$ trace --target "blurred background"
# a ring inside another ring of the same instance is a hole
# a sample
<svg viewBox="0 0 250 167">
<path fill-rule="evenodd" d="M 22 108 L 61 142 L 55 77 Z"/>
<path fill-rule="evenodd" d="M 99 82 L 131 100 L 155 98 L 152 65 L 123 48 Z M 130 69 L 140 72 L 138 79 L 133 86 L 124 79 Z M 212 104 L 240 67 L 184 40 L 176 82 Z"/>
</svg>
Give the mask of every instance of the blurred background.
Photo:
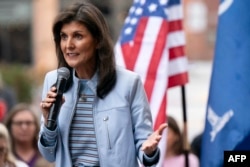
<svg viewBox="0 0 250 167">
<path fill-rule="evenodd" d="M 56 59 L 51 28 L 54 17 L 60 9 L 72 2 L 68 0 L 1 0 L 0 3 L 0 101 L 2 93 L 10 98 L 8 108 L 17 102 L 27 102 L 39 106 L 41 89 L 44 76 L 46 72 L 57 67 Z M 186 52 L 189 62 L 189 82 L 186 86 L 187 114 L 188 126 L 188 137 L 190 141 L 198 134 L 203 131 L 207 100 L 209 92 L 209 88 L 211 69 L 214 51 L 217 21 L 218 1 L 202 0 L 183 0 L 184 19 L 183 24 L 186 35 Z M 132 0 L 92 0 L 101 10 L 105 16 L 109 24 L 114 42 L 116 42 L 128 11 L 132 3 Z M 182 127 L 182 117 L 181 88 L 177 87 L 169 89 L 168 94 L 168 114 L 174 116 Z"/>
</svg>

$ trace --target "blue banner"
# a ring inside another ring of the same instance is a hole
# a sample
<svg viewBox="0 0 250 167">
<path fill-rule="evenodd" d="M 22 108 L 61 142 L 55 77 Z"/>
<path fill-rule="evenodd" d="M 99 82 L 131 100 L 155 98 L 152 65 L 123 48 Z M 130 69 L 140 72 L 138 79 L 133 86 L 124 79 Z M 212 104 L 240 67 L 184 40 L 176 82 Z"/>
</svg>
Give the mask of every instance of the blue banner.
<svg viewBox="0 0 250 167">
<path fill-rule="evenodd" d="M 239 150 L 250 150 L 250 71 L 250 0 L 221 0 L 219 8 L 219 13 L 217 33 L 215 52 L 212 71 L 208 101 L 207 105 L 206 120 L 201 149 L 201 167 L 218 167 L 223 166 L 223 159 L 224 151 Z"/>
</svg>

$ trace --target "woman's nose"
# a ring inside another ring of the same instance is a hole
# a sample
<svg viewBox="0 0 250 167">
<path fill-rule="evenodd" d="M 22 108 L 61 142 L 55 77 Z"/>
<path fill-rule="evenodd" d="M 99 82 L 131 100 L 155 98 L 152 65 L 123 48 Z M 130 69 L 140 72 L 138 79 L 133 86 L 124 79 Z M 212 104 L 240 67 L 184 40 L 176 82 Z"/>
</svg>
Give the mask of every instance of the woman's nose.
<svg viewBox="0 0 250 167">
<path fill-rule="evenodd" d="M 75 47 L 74 42 L 70 37 L 67 41 L 66 46 L 68 49 L 71 49 Z"/>
</svg>

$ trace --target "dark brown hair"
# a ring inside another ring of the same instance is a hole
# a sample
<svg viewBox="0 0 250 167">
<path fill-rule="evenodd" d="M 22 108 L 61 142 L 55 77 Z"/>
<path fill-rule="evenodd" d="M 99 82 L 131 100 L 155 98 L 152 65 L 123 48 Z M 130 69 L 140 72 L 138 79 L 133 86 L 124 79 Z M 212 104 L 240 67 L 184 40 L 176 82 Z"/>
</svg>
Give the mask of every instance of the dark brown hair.
<svg viewBox="0 0 250 167">
<path fill-rule="evenodd" d="M 11 142 L 12 148 L 12 150 L 15 154 L 14 148 L 15 148 L 13 140 L 14 140 L 13 137 L 11 129 L 13 119 L 17 113 L 21 112 L 25 110 L 25 111 L 29 111 L 33 117 L 36 129 L 35 134 L 36 134 L 34 139 L 32 143 L 34 148 L 36 148 L 36 150 L 38 150 L 37 141 L 38 143 L 38 138 L 40 127 L 39 123 L 38 116 L 29 104 L 24 103 L 20 103 L 16 105 L 9 111 L 7 116 L 5 120 L 5 124 L 10 134 L 11 139 L 12 143 Z"/>
<path fill-rule="evenodd" d="M 174 152 L 175 154 L 179 155 L 183 153 L 184 153 L 184 149 L 183 136 L 179 127 L 176 121 L 172 116 L 168 116 L 167 119 L 168 126 L 172 131 L 173 129 L 173 131 L 177 137 L 177 139 L 174 144 L 173 146 Z"/>
<path fill-rule="evenodd" d="M 73 21 L 76 21 L 83 24 L 97 41 L 98 46 L 96 52 L 97 69 L 99 77 L 99 82 L 97 86 L 97 93 L 98 97 L 103 98 L 111 91 L 114 86 L 116 82 L 115 60 L 112 41 L 110 36 L 108 27 L 104 17 L 99 9 L 88 1 L 84 0 L 80 2 L 77 2 L 68 8 L 60 12 L 56 18 L 53 25 L 53 33 L 56 51 L 58 62 L 58 68 L 63 66 L 69 68 L 71 72 L 71 77 L 70 75 L 69 81 L 67 85 L 66 92 L 73 82 L 72 71 L 73 69 L 67 64 L 64 58 L 62 51 L 60 47 L 60 41 L 61 39 L 60 34 L 62 26 Z"/>
</svg>

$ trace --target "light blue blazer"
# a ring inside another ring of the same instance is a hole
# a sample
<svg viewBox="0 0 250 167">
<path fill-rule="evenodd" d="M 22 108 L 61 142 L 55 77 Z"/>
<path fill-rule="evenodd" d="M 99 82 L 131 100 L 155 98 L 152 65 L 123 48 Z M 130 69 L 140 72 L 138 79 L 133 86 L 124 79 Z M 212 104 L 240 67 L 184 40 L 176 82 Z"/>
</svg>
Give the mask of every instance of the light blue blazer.
<svg viewBox="0 0 250 167">
<path fill-rule="evenodd" d="M 152 128 L 152 118 L 147 98 L 139 75 L 120 67 L 117 67 L 117 81 L 115 86 L 109 94 L 103 99 L 101 99 L 96 96 L 93 112 L 94 116 L 94 123 L 97 141 L 100 164 L 101 167 L 138 167 L 138 159 L 142 163 L 143 157 L 150 161 L 153 161 L 159 157 L 159 148 L 153 157 L 148 157 L 140 150 L 143 143 L 153 131 Z M 61 108 L 58 118 L 57 127 L 54 131 L 50 131 L 44 126 L 42 118 L 38 144 L 39 149 L 44 158 L 51 162 L 55 162 L 56 167 L 70 167 L 72 166 L 69 148 L 69 131 L 72 118 L 74 114 L 74 110 L 76 106 L 77 98 L 79 90 L 79 80 L 77 77 L 73 77 L 73 86 L 65 94 L 64 92 L 65 101 Z M 48 72 L 45 77 L 42 95 L 43 100 L 51 86 L 56 82 L 57 76 L 57 72 L 56 70 Z M 98 79 L 97 73 L 95 74 L 92 79 L 87 82 L 88 86 L 95 92 Z"/>
</svg>

